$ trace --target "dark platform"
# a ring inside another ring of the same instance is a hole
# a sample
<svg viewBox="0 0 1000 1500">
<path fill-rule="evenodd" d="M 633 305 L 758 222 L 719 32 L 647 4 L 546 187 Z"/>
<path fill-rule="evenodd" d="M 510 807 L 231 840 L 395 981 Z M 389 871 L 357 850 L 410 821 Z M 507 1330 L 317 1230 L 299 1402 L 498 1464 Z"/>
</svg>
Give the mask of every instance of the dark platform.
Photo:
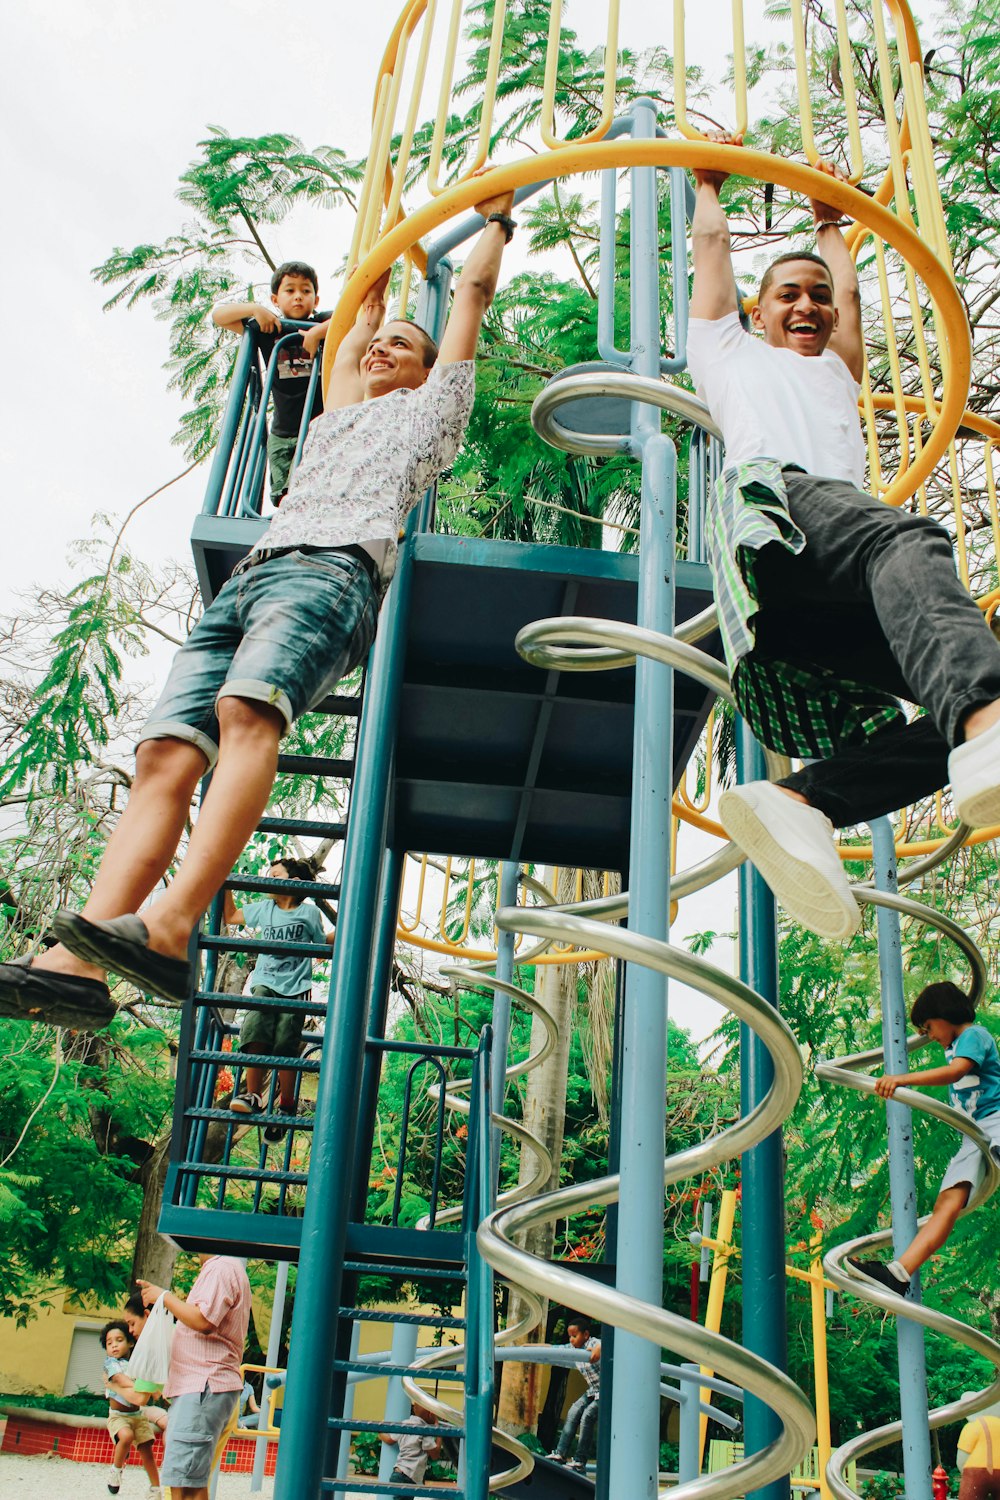
<svg viewBox="0 0 1000 1500">
<path fill-rule="evenodd" d="M 513 646 L 520 627 L 541 618 L 571 614 L 635 622 L 638 563 L 636 556 L 595 550 L 488 541 L 423 533 L 411 538 L 414 572 L 397 745 L 396 782 L 390 837 L 394 846 L 417 851 L 621 870 L 628 866 L 634 683 L 634 669 L 587 673 L 548 672 L 521 660 Z M 192 535 L 196 564 L 205 597 L 211 599 L 266 523 L 199 515 Z M 679 674 L 675 675 L 674 778 L 676 784 L 704 726 L 712 699 L 700 685 Z M 678 564 L 677 619 L 682 622 L 711 603 L 709 572 L 703 564 Z M 703 649 L 721 655 L 717 633 L 702 643 Z"/>
<path fill-rule="evenodd" d="M 415 537 L 413 590 L 398 738 L 392 843 L 407 849 L 596 868 L 627 870 L 631 789 L 634 669 L 583 673 L 545 671 L 522 660 L 513 647 L 520 627 L 547 616 L 579 615 L 635 622 L 638 561 L 634 555 L 423 534 Z M 698 683 L 675 675 L 675 784 L 703 729 L 712 699 Z M 707 566 L 678 564 L 677 619 L 686 620 L 712 602 Z M 719 655 L 719 637 L 713 634 L 702 646 Z"/>
</svg>

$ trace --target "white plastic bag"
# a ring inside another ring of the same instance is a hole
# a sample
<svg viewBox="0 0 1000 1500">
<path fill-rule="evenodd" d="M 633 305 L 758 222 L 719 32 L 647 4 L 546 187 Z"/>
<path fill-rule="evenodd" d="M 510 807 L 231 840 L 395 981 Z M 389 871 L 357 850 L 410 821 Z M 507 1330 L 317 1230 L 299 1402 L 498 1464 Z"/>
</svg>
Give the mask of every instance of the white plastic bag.
<svg viewBox="0 0 1000 1500">
<path fill-rule="evenodd" d="M 159 1393 L 168 1379 L 171 1344 L 175 1320 L 165 1307 L 162 1293 L 152 1307 L 148 1317 L 128 1361 L 128 1372 L 138 1392 Z"/>
</svg>

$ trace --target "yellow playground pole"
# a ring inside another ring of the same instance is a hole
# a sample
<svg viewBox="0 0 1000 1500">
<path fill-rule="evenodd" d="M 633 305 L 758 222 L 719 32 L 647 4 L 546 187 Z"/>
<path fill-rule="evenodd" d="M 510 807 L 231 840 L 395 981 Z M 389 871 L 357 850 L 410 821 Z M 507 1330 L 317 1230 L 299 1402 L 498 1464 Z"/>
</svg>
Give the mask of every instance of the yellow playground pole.
<svg viewBox="0 0 1000 1500">
<path fill-rule="evenodd" d="M 705 1329 L 714 1332 L 720 1332 L 729 1258 L 734 1249 L 731 1242 L 734 1228 L 737 1194 L 735 1190 L 731 1189 L 722 1192 L 717 1236 L 709 1242 L 715 1250 L 705 1320 Z M 699 1424 L 699 1471 L 703 1464 L 708 1418 L 702 1412 Z M 710 1403 L 712 1392 L 707 1388 L 700 1388 L 700 1402 Z M 702 1375 L 713 1376 L 715 1372 L 712 1367 L 700 1366 Z"/>
<path fill-rule="evenodd" d="M 818 1488 L 822 1500 L 834 1500 L 826 1479 L 826 1468 L 832 1449 L 827 1340 L 823 1293 L 836 1287 L 824 1277 L 822 1267 L 822 1233 L 817 1230 L 810 1238 L 810 1269 L 805 1270 L 786 1264 L 786 1276 L 809 1284 L 813 1341 L 817 1437 L 818 1486 L 806 1481 L 803 1487 Z M 716 1252 L 705 1322 L 706 1329 L 716 1332 L 720 1331 L 722 1304 L 729 1257 L 740 1252 L 731 1242 L 735 1209 L 735 1191 L 722 1194 L 718 1237 L 699 1237 L 697 1243 Z M 700 1439 L 699 1458 L 702 1465 L 708 1418 L 703 1414 L 700 1420 Z M 703 1388 L 700 1395 L 703 1402 L 710 1400 L 710 1392 Z M 701 1366 L 701 1374 L 713 1374 L 708 1368 Z"/>
</svg>

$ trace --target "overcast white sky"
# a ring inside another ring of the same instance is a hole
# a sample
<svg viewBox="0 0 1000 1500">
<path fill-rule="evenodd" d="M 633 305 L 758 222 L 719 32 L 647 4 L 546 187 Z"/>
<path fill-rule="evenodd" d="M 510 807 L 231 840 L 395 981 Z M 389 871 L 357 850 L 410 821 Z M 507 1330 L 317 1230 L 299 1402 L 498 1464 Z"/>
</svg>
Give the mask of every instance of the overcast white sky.
<svg viewBox="0 0 1000 1500">
<path fill-rule="evenodd" d="M 5 207 L 2 246 L 7 335 L 0 390 L 0 461 L 8 520 L 0 562 L 3 608 L 15 609 L 17 593 L 67 580 L 69 543 L 88 534 L 96 510 L 121 514 L 184 467 L 183 454 L 169 443 L 181 413 L 179 399 L 165 389 L 166 330 L 149 309 L 102 313 L 103 293 L 89 273 L 115 247 L 160 240 L 183 222 L 175 186 L 210 123 L 234 133 L 292 132 L 309 148 L 324 142 L 361 156 L 366 149 L 373 76 L 399 8 L 396 0 L 370 0 L 362 7 L 303 0 L 281 8 L 269 0 L 181 0 L 159 7 L 120 0 L 25 0 L 5 7 L 0 31 L 7 63 L 0 112 Z M 144 510 L 129 533 L 133 547 L 144 559 L 189 558 L 191 516 L 201 507 L 204 467 Z M 331 274 L 342 258 L 351 227 L 345 215 L 291 219 L 268 235 L 275 260 L 302 254 L 317 265 L 325 294 L 337 291 Z M 732 925 L 736 890 L 733 881 L 685 905 L 677 935 L 707 927 L 724 930 Z M 666 12 L 626 0 L 622 36 L 630 42 L 655 41 Z M 601 0 L 577 0 L 568 15 L 588 46 L 603 40 Z M 678 994 L 674 1014 L 701 1036 L 714 1024 L 716 1008 Z M 697 6 L 700 38 L 728 37 L 729 0 Z M 685 841 L 680 863 L 690 864 L 706 851 Z"/>
</svg>

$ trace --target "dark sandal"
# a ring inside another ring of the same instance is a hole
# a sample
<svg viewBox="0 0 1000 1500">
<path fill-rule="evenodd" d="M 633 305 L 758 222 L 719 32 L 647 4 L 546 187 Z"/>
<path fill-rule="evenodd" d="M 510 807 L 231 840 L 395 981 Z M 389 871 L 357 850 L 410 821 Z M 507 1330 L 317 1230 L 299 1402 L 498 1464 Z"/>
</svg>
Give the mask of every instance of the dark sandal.
<svg viewBox="0 0 1000 1500">
<path fill-rule="evenodd" d="M 96 1031 L 106 1026 L 118 1011 L 106 984 L 89 978 L 33 968 L 31 958 L 20 958 L 0 964 L 0 1014 L 14 1018 L 79 1030 Z"/>
<path fill-rule="evenodd" d="M 143 990 L 182 1003 L 191 993 L 194 982 L 190 963 L 150 949 L 148 928 L 139 916 L 128 914 L 106 921 L 93 922 L 76 913 L 64 909 L 56 913 L 51 926 L 59 942 L 78 958 L 114 971 Z"/>
</svg>

